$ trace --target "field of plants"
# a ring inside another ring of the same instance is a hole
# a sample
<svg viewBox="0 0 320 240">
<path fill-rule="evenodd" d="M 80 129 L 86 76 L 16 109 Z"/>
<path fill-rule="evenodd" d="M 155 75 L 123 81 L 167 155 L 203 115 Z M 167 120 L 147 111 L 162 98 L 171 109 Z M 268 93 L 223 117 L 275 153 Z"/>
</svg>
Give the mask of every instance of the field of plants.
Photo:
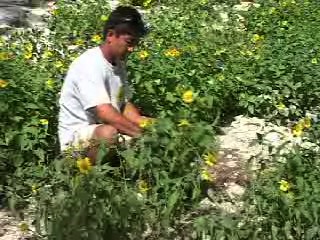
<svg viewBox="0 0 320 240">
<path fill-rule="evenodd" d="M 101 32 L 111 10 L 108 0 L 59 0 L 48 19 L 48 28 L 15 32 L 0 38 L 0 196 L 2 203 L 22 218 L 24 209 L 32 209 L 33 226 L 23 225 L 21 230 L 33 229 L 33 238 L 38 239 L 60 240 L 147 239 L 215 239 L 219 240 L 272 239 L 320 239 L 320 125 L 318 120 L 320 99 L 320 6 L 318 0 L 259 0 L 245 12 L 233 7 L 240 2 L 231 0 L 163 1 L 152 0 L 124 1 L 122 3 L 139 5 L 150 28 L 150 33 L 128 59 L 128 68 L 134 103 L 148 116 L 157 118 L 153 125 L 146 124 L 142 137 L 127 145 L 100 148 L 97 165 L 92 166 L 80 149 L 73 149 L 65 154 L 60 154 L 57 133 L 58 101 L 61 86 L 69 64 L 85 50 L 102 42 Z M 250 172 L 250 180 L 242 198 L 243 206 L 237 213 L 228 213 L 217 210 L 201 211 L 198 204 L 206 195 L 206 189 L 214 185 L 215 177 L 210 170 L 218 161 L 219 142 L 216 137 L 221 127 L 229 124 L 233 117 L 240 114 L 258 117 L 287 128 L 288 132 L 277 147 L 269 146 L 269 156 L 260 160 L 254 171 Z M 107 157 L 115 153 L 120 160 L 120 166 L 112 164 Z"/>
</svg>

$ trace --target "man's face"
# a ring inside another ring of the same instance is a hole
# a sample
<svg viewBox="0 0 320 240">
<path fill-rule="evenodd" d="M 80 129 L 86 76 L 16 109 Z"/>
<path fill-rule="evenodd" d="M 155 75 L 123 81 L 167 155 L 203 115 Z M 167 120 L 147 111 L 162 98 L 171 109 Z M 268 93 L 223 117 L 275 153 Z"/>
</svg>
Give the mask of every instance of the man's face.
<svg viewBox="0 0 320 240">
<path fill-rule="evenodd" d="M 138 38 L 133 35 L 129 34 L 122 34 L 118 35 L 113 32 L 112 33 L 108 35 L 108 41 L 110 46 L 111 46 L 114 57 L 118 59 L 123 60 L 134 50 L 134 48 L 138 43 Z"/>
</svg>

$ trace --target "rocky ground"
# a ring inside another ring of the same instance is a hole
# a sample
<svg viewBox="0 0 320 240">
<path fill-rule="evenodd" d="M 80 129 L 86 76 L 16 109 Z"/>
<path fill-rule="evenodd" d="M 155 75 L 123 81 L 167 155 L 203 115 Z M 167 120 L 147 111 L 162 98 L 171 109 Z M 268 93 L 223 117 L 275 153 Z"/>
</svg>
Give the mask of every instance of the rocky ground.
<svg viewBox="0 0 320 240">
<path fill-rule="evenodd" d="M 272 146 L 276 147 L 285 141 L 290 134 L 286 127 L 280 127 L 267 122 L 263 119 L 255 118 L 249 118 L 241 115 L 236 117 L 229 127 L 222 127 L 222 134 L 218 136 L 219 144 L 220 148 L 218 156 L 218 161 L 211 171 L 215 178 L 212 188 L 208 192 L 208 198 L 202 202 L 204 207 L 211 207 L 231 213 L 241 210 L 241 196 L 244 194 L 246 186 L 250 181 L 253 176 L 252 171 L 259 169 L 259 161 L 265 159 L 271 158 L 268 151 L 268 146 Z M 222 194 L 224 200 L 217 202 L 216 194 L 218 190 Z"/>
<path fill-rule="evenodd" d="M 48 16 L 48 9 L 54 1 L 36 0 L 0 0 L 0 34 L 5 34 L 12 30 L 19 28 L 26 28 L 45 27 L 45 23 L 44 19 Z"/>
</svg>

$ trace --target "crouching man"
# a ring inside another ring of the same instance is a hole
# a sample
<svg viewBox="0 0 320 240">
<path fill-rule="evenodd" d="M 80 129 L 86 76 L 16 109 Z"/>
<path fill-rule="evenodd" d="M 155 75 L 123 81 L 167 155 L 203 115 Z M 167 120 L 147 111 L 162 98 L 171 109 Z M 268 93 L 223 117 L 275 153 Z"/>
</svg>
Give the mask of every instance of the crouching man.
<svg viewBox="0 0 320 240">
<path fill-rule="evenodd" d="M 79 145 L 90 148 L 89 144 L 92 140 L 97 141 L 104 140 L 111 144 L 116 143 L 118 134 L 131 137 L 137 137 L 141 131 L 139 123 L 147 118 L 140 115 L 138 110 L 129 100 L 125 66 L 125 60 L 129 53 L 131 53 L 140 40 L 146 33 L 146 29 L 139 13 L 134 8 L 128 7 L 117 7 L 110 15 L 104 29 L 104 43 L 99 46 L 86 51 L 71 64 L 62 87 L 59 103 L 60 107 L 59 118 L 59 139 L 62 152 L 70 147 Z M 88 151 L 90 157 L 94 162 L 96 155 L 95 148 Z"/>
</svg>

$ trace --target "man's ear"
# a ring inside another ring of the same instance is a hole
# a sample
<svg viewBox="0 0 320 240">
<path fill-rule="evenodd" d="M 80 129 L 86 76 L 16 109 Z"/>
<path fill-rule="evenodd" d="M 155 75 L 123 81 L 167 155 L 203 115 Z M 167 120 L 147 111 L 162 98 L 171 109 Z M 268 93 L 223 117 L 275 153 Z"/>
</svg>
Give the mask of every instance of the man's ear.
<svg viewBox="0 0 320 240">
<path fill-rule="evenodd" d="M 115 34 L 114 30 L 109 30 L 106 35 L 105 41 L 108 43 L 110 43 L 112 36 L 113 38 Z"/>
<path fill-rule="evenodd" d="M 109 29 L 106 36 L 108 37 L 111 37 L 115 35 L 115 31 L 111 29 L 110 31 Z"/>
</svg>

